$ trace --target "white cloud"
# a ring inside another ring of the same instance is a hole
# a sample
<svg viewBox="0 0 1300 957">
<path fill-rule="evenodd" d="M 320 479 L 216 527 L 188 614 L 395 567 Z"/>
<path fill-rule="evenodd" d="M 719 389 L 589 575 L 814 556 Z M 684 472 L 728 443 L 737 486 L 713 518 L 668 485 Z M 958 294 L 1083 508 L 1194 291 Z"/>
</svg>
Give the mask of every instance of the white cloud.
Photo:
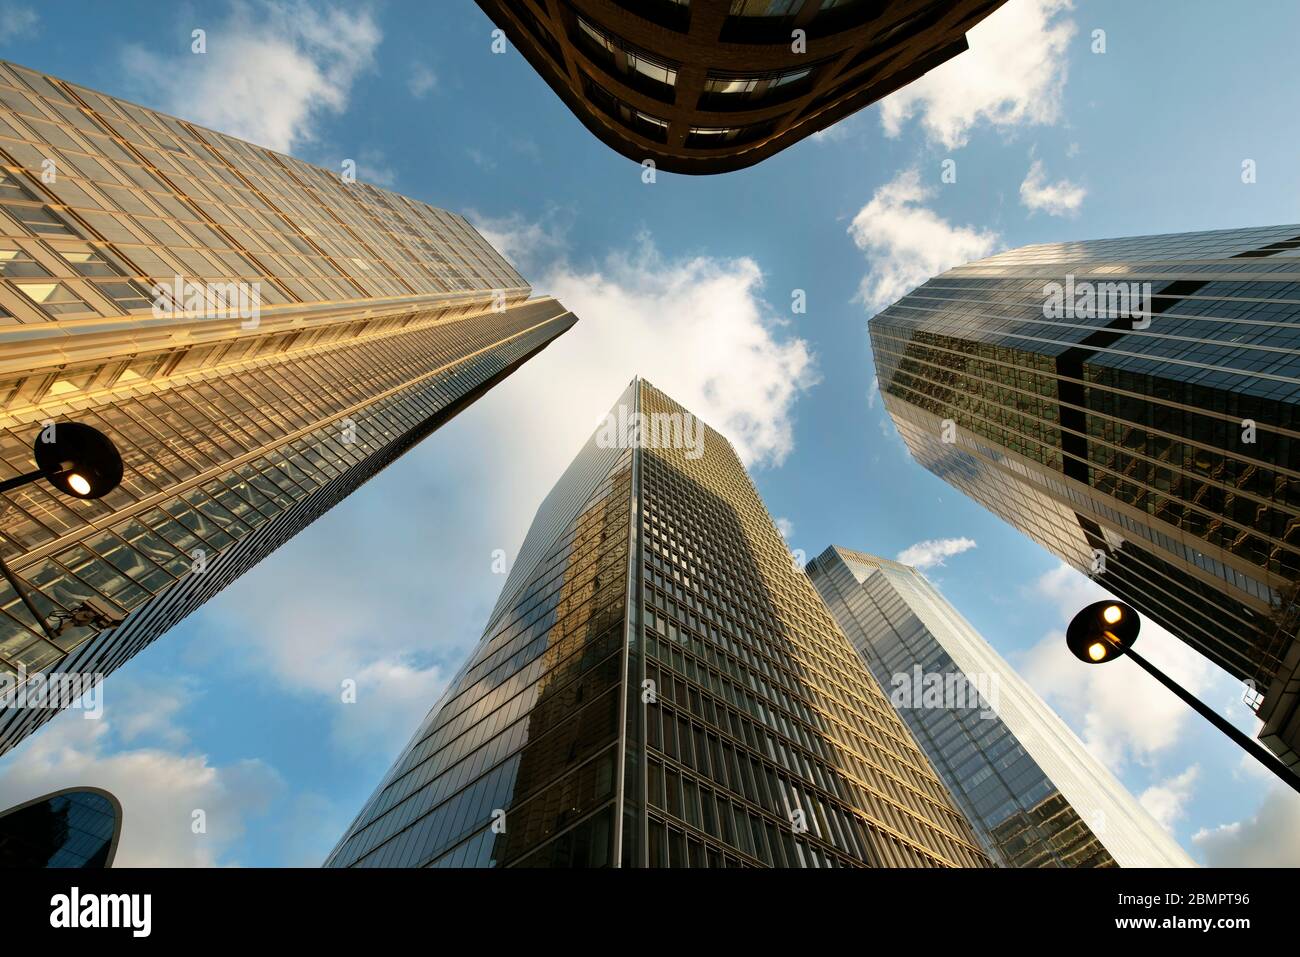
<svg viewBox="0 0 1300 957">
<path fill-rule="evenodd" d="M 432 69 L 425 64 L 421 63 L 412 66 L 408 79 L 408 89 L 413 97 L 417 99 L 424 99 L 430 93 L 436 90 L 438 86 L 438 78 Z"/>
<path fill-rule="evenodd" d="M 1205 855 L 1206 864 L 1213 867 L 1300 867 L 1300 795 L 1279 785 L 1269 790 L 1257 812 L 1246 820 L 1199 830 L 1191 839 Z"/>
<path fill-rule="evenodd" d="M 563 256 L 563 236 L 518 219 L 494 220 L 477 217 L 476 224 L 488 240 L 524 270 L 537 276 L 535 288 L 558 297 L 580 319 L 578 326 L 558 344 L 565 358 L 565 383 L 552 383 L 548 391 L 572 390 L 569 408 L 580 393 L 587 405 L 577 417 L 584 429 L 610 405 L 634 375 L 639 373 L 726 436 L 747 465 L 779 465 L 793 447 L 792 407 L 799 394 L 817 381 L 813 358 L 804 340 L 784 333 L 788 327 L 761 298 L 763 275 L 757 263 L 748 258 L 721 260 L 703 256 L 667 261 L 644 234 L 629 250 L 612 253 L 598 266 L 577 266 Z"/>
<path fill-rule="evenodd" d="M 389 162 L 386 154 L 382 150 L 368 147 L 360 151 L 357 161 L 357 177 L 362 181 L 377 186 L 390 189 L 396 186 L 397 174 Z"/>
<path fill-rule="evenodd" d="M 26 5 L 10 2 L 2 2 L 0 6 L 0 44 L 5 44 L 34 35 L 37 31 L 39 16 L 32 8 Z"/>
<path fill-rule="evenodd" d="M 286 154 L 317 137 L 318 124 L 325 114 L 345 111 L 352 85 L 360 74 L 371 67 L 382 34 L 368 8 L 314 7 L 301 0 L 277 4 L 264 0 L 233 2 L 228 19 L 207 29 L 206 53 L 165 56 L 143 46 L 128 46 L 123 55 L 127 75 L 147 99 L 165 111 Z"/>
<path fill-rule="evenodd" d="M 1064 643 L 1064 627 L 1077 611 L 1088 604 L 1112 596 L 1091 580 L 1063 563 L 1033 582 L 1032 597 L 1049 602 L 1059 610 L 1061 625 L 1028 651 L 1020 669 L 1023 677 L 1071 724 L 1097 758 L 1114 771 L 1130 759 L 1144 764 L 1187 738 L 1189 721 L 1203 720 L 1130 660 L 1122 659 L 1100 666 L 1086 666 L 1073 657 Z M 1141 637 L 1144 655 L 1194 695 L 1204 698 L 1208 692 L 1225 693 L 1233 683 L 1191 647 L 1148 619 L 1143 622 Z"/>
<path fill-rule="evenodd" d="M 1077 213 L 1086 195 L 1086 189 L 1065 179 L 1049 184 L 1046 180 L 1045 168 L 1040 160 L 1034 159 L 1020 187 L 1020 196 L 1022 204 L 1032 211 L 1043 211 L 1053 216 L 1062 216 Z"/>
<path fill-rule="evenodd" d="M 823 128 L 815 132 L 808 137 L 810 141 L 822 144 L 840 142 L 848 138 L 850 131 L 848 124 L 851 118 L 847 117 L 831 125 Z"/>
<path fill-rule="evenodd" d="M 973 539 L 962 537 L 954 538 L 927 540 L 911 545 L 899 553 L 896 558 L 898 562 L 909 565 L 921 570 L 943 565 L 945 559 L 977 547 Z"/>
<path fill-rule="evenodd" d="M 1139 802 L 1148 813 L 1167 830 L 1172 832 L 1176 822 L 1185 816 L 1188 803 L 1192 795 L 1192 787 L 1199 777 L 1200 770 L 1199 765 L 1193 764 L 1180 774 L 1165 780 L 1144 790 L 1139 797 Z"/>
<path fill-rule="evenodd" d="M 783 517 L 778 517 L 774 519 L 774 523 L 784 539 L 789 542 L 794 533 L 794 524 L 790 519 Z"/>
<path fill-rule="evenodd" d="M 482 170 L 489 171 L 496 168 L 496 160 L 482 150 L 476 147 L 466 147 L 466 155 Z"/>
<path fill-rule="evenodd" d="M 906 122 L 917 115 L 928 137 L 951 149 L 965 145 L 971 128 L 982 121 L 1004 130 L 1023 125 L 1055 123 L 1060 118 L 1062 97 L 1067 75 L 1067 49 L 1077 26 L 1062 14 L 1071 8 L 1070 0 L 1016 0 L 1005 5 L 968 32 L 970 49 L 886 98 L 881 104 L 881 121 L 888 136 L 898 136 Z"/>
<path fill-rule="evenodd" d="M 870 309 L 879 310 L 930 278 L 954 266 L 988 256 L 1000 242 L 996 233 L 953 225 L 922 204 L 934 191 L 921 185 L 919 170 L 910 169 L 876 190 L 870 202 L 857 213 L 848 230 L 856 245 L 867 254 L 870 271 L 860 284 L 859 296 Z"/>
<path fill-rule="evenodd" d="M 273 769 L 259 760 L 244 760 L 217 767 L 205 754 L 184 754 L 158 747 L 121 748 L 127 737 L 115 727 L 135 724 L 136 733 L 150 720 L 134 710 L 146 702 L 142 699 L 123 705 L 122 676 L 118 676 L 105 718 L 86 721 L 79 712 L 64 712 L 0 763 L 0 808 L 6 808 L 50 792 L 74 786 L 97 786 L 112 792 L 123 805 L 122 834 L 114 866 L 211 866 L 238 862 L 226 860 L 229 850 L 240 842 L 248 817 L 265 812 L 273 799 L 284 789 L 283 781 Z M 195 810 L 204 811 L 207 832 L 195 834 L 192 825 Z"/>
<path fill-rule="evenodd" d="M 395 750 L 407 738 L 439 694 L 448 676 L 428 645 L 440 633 L 439 620 L 427 617 L 429 582 L 442 582 L 441 551 L 448 543 L 430 539 L 431 520 L 412 522 L 411 515 L 432 507 L 418 485 L 382 501 L 351 500 L 331 511 L 235 584 L 213 606 L 216 623 L 212 635 L 196 645 L 194 667 L 199 668 L 205 655 L 243 664 L 257 680 L 270 680 L 298 697 L 330 704 L 329 742 L 350 757 L 365 756 L 377 747 Z M 344 697 L 354 687 L 355 701 Z"/>
<path fill-rule="evenodd" d="M 569 216 L 567 211 L 550 209 L 544 219 L 536 221 L 528 220 L 518 214 L 495 218 L 485 216 L 470 208 L 465 214 L 482 236 L 526 276 L 536 276 L 544 269 L 553 269 L 565 259 L 568 245 L 567 237 Z"/>
<path fill-rule="evenodd" d="M 145 739 L 153 739 L 175 749 L 188 745 L 188 734 L 177 718 L 182 711 L 200 693 L 197 683 L 193 679 L 157 678 L 143 679 L 136 677 L 107 687 L 106 707 L 112 709 L 113 727 L 120 742 L 128 744 Z"/>
</svg>

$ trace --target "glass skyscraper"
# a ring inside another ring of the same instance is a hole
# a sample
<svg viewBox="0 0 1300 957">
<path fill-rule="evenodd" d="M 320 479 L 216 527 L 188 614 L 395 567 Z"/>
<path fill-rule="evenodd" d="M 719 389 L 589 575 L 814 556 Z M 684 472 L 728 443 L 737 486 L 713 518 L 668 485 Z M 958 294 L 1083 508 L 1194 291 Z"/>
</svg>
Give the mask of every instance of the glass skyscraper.
<svg viewBox="0 0 1300 957">
<path fill-rule="evenodd" d="M 346 164 L 336 173 L 13 64 L 0 64 L 0 479 L 31 471 L 33 439 L 50 423 L 82 421 L 109 435 L 125 459 L 125 477 L 119 489 L 96 502 L 60 497 L 42 482 L 0 496 L 0 548 L 6 561 L 26 582 L 50 632 L 32 617 L 9 585 L 0 586 L 0 691 L 42 673 L 89 675 L 109 673 L 572 326 L 576 319 L 552 298 L 531 299 L 528 283 L 460 217 L 355 180 Z M 47 697 L 41 707 L 15 706 L 0 699 L 0 753 L 57 712 Z"/>
<path fill-rule="evenodd" d="M 1175 867 L 1195 865 L 1185 852 L 1106 769 L 1088 753 L 1081 741 L 919 571 L 909 566 L 833 545 L 808 564 L 806 571 L 834 617 L 894 704 L 994 860 L 1006 867 Z"/>
<path fill-rule="evenodd" d="M 635 379 L 539 508 L 477 647 L 329 857 L 332 866 L 988 867 L 990 862 L 915 741 L 792 558 L 730 443 L 649 384 Z"/>
<path fill-rule="evenodd" d="M 1300 225 L 1038 245 L 1008 251 L 933 278 L 872 318 L 870 332 L 883 402 L 916 460 L 1156 621 L 1252 688 L 1265 742 L 1293 767 L 1300 759 L 1300 644 L 1297 640 L 1296 582 L 1300 572 Z"/>
<path fill-rule="evenodd" d="M 97 788 L 71 788 L 46 795 L 0 813 L 0 869 L 67 868 L 104 868 L 110 866 L 116 853 L 122 825 L 122 809 L 116 798 L 108 792 Z"/>
</svg>

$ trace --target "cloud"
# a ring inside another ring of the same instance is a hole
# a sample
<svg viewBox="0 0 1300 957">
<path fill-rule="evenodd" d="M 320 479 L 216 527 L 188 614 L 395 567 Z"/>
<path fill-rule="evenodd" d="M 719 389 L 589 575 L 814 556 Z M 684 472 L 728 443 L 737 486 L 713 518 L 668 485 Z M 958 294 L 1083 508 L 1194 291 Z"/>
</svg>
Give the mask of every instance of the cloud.
<svg viewBox="0 0 1300 957">
<path fill-rule="evenodd" d="M 1248 819 L 1211 828 L 1201 828 L 1192 838 L 1194 844 L 1203 852 L 1207 864 L 1212 867 L 1300 867 L 1300 794 L 1276 785 L 1268 791 L 1257 812 Z"/>
<path fill-rule="evenodd" d="M 996 233 L 954 226 L 921 203 L 933 196 L 933 190 L 922 186 L 918 170 L 912 169 L 901 173 L 893 180 L 877 189 L 872 198 L 855 216 L 848 230 L 857 247 L 867 254 L 870 271 L 859 286 L 859 296 L 870 309 L 879 310 L 930 278 L 954 266 L 990 255 L 1000 241 Z"/>
<path fill-rule="evenodd" d="M 414 99 L 423 99 L 438 88 L 438 79 L 433 70 L 423 63 L 419 63 L 412 66 L 408 78 L 408 89 Z"/>
<path fill-rule="evenodd" d="M 37 32 L 39 16 L 31 7 L 13 2 L 0 2 L 0 44 L 5 44 L 32 36 Z"/>
<path fill-rule="evenodd" d="M 260 760 L 243 760 L 222 766 L 214 765 L 207 756 L 195 753 L 184 754 L 160 747 L 123 747 L 156 719 L 140 712 L 149 698 L 125 699 L 124 676 L 116 676 L 111 708 L 101 720 L 85 720 L 79 712 L 65 712 L 0 762 L 0 810 L 68 786 L 97 786 L 114 793 L 123 805 L 123 827 L 115 867 L 215 866 L 237 862 L 227 859 L 230 849 L 240 844 L 249 817 L 263 813 L 285 787 L 277 772 Z M 206 831 L 194 834 L 194 811 L 203 811 Z M 169 720 L 170 710 L 160 720 Z"/>
<path fill-rule="evenodd" d="M 970 49 L 889 96 L 881 104 L 881 120 L 887 136 L 899 136 L 905 123 L 917 115 L 928 137 L 950 149 L 966 145 L 970 129 L 983 120 L 1004 131 L 1022 125 L 1055 123 L 1060 117 L 1067 72 L 1067 48 L 1077 28 L 1074 22 L 1062 15 L 1073 6 L 1068 0 L 1017 0 L 1002 7 L 968 32 Z"/>
<path fill-rule="evenodd" d="M 365 756 L 378 747 L 394 750 L 406 739 L 441 691 L 449 672 L 431 646 L 443 630 L 438 620 L 428 617 L 430 582 L 452 584 L 440 561 L 446 542 L 436 538 L 441 531 L 435 519 L 412 517 L 424 510 L 420 504 L 443 495 L 424 492 L 418 477 L 394 497 L 378 491 L 351 499 L 318 520 L 235 584 L 202 615 L 202 625 L 212 632 L 197 643 L 191 667 L 202 669 L 207 656 L 247 668 L 251 678 L 271 682 L 302 700 L 326 704 L 329 744 L 351 758 Z M 447 627 L 462 619 L 445 609 Z M 389 481 L 387 474 L 373 481 Z"/>
<path fill-rule="evenodd" d="M 1077 213 L 1086 195 L 1086 190 L 1064 178 L 1052 184 L 1047 183 L 1045 169 L 1041 161 L 1035 159 L 1020 187 L 1020 196 L 1022 204 L 1032 211 L 1043 211 L 1053 216 L 1071 215 Z"/>
<path fill-rule="evenodd" d="M 794 534 L 794 524 L 790 519 L 783 517 L 778 517 L 774 519 L 774 523 L 782 537 L 788 542 Z"/>
<path fill-rule="evenodd" d="M 357 176 L 361 181 L 385 188 L 394 188 L 397 180 L 397 174 L 389 162 L 386 154 L 380 149 L 367 147 L 361 150 L 357 162 Z"/>
<path fill-rule="evenodd" d="M 497 220 L 478 217 L 474 220 L 488 240 L 527 274 L 536 275 L 535 289 L 553 294 L 580 318 L 579 326 L 559 344 L 566 355 L 566 377 L 598 387 L 581 391 L 589 405 L 578 417 L 586 433 L 593 418 L 606 410 L 633 375 L 641 374 L 725 435 L 747 465 L 779 465 L 793 448 L 793 406 L 799 394 L 817 382 L 814 359 L 805 340 L 788 334 L 788 324 L 762 299 L 763 275 L 757 263 L 746 257 L 724 260 L 701 256 L 668 261 L 645 234 L 630 248 L 612 253 L 600 264 L 581 266 L 568 262 L 563 234 L 516 218 Z"/>
<path fill-rule="evenodd" d="M 482 150 L 475 147 L 466 147 L 466 154 L 476 166 L 485 171 L 489 171 L 496 168 L 497 165 L 496 160 Z"/>
<path fill-rule="evenodd" d="M 1096 757 L 1114 771 L 1130 760 L 1145 764 L 1187 738 L 1189 720 L 1201 721 L 1184 703 L 1129 660 L 1121 659 L 1100 667 L 1083 666 L 1069 653 L 1064 640 L 1064 626 L 1082 606 L 1111 597 L 1104 589 L 1063 562 L 1034 582 L 1027 597 L 1047 602 L 1058 609 L 1061 624 L 1027 652 L 1020 670 L 1024 678 L 1072 725 Z M 1233 682 L 1189 646 L 1149 619 L 1143 622 L 1142 639 L 1145 655 L 1190 692 L 1204 699 L 1209 692 L 1225 694 Z"/>
<path fill-rule="evenodd" d="M 360 74 L 371 67 L 382 34 L 368 8 L 314 7 L 301 0 L 276 4 L 266 0 L 236 0 L 226 20 L 207 30 L 205 54 L 186 52 L 168 57 L 144 46 L 130 46 L 122 54 L 127 77 L 139 90 L 142 97 L 164 110 L 194 122 L 284 153 L 317 138 L 319 124 L 324 115 L 341 113 L 347 108 L 351 87 Z"/>
<path fill-rule="evenodd" d="M 1139 797 L 1139 802 L 1148 813 L 1167 830 L 1172 832 L 1176 822 L 1185 816 L 1188 803 L 1192 795 L 1192 785 L 1197 781 L 1200 771 L 1199 765 L 1193 764 L 1180 774 L 1165 780 L 1146 789 Z"/>
<path fill-rule="evenodd" d="M 129 680 L 112 685 L 107 706 L 112 708 L 113 726 L 120 743 L 127 744 L 150 738 L 174 748 L 181 748 L 189 743 L 188 735 L 184 727 L 176 718 L 201 692 L 196 681 L 189 678 L 182 678 L 154 676 L 146 678 L 134 677 Z"/>
<path fill-rule="evenodd" d="M 978 547 L 973 539 L 962 537 L 954 538 L 928 540 L 911 545 L 899 553 L 896 558 L 898 562 L 909 565 L 921 570 L 943 565 L 944 559 Z"/>
<path fill-rule="evenodd" d="M 516 213 L 503 217 L 488 217 L 470 208 L 465 214 L 482 236 L 526 276 L 536 276 L 544 269 L 553 270 L 564 261 L 568 248 L 567 236 L 571 215 L 568 211 L 551 209 L 542 220 L 529 220 Z"/>
</svg>

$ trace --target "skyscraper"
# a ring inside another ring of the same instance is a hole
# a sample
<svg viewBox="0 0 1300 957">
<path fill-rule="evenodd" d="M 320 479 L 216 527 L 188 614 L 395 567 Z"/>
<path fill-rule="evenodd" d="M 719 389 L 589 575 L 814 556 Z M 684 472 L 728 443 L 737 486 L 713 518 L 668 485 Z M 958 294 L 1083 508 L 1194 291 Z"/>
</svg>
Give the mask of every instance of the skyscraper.
<svg viewBox="0 0 1300 957">
<path fill-rule="evenodd" d="M 589 130 L 617 152 L 639 163 L 652 159 L 659 168 L 678 173 L 709 174 L 745 168 L 879 100 L 967 49 L 966 33 L 1006 0 L 661 0 L 478 0 L 480 6 Z"/>
<path fill-rule="evenodd" d="M 98 788 L 66 788 L 0 812 L 0 869 L 67 868 L 110 868 L 116 853 L 122 826 L 122 809 L 115 795 Z"/>
<path fill-rule="evenodd" d="M 553 299 L 528 300 L 529 285 L 460 217 L 352 179 L 348 163 L 336 173 L 15 65 L 0 66 L 0 479 L 31 471 L 33 440 L 51 423 L 82 421 L 109 435 L 125 458 L 125 478 L 116 492 L 96 501 L 73 501 L 38 483 L 0 497 L 3 558 L 29 585 L 46 626 L 33 618 L 7 583 L 0 592 L 0 693 L 41 673 L 107 674 L 570 328 L 576 319 Z M 0 753 L 57 711 L 57 702 L 20 706 L 0 694 Z"/>
<path fill-rule="evenodd" d="M 1300 762 L 1300 645 L 1296 636 L 1295 601 L 1300 549 L 1300 226 L 1278 226 L 1029 246 L 956 268 L 927 282 L 871 319 L 870 334 L 884 404 L 916 460 L 1144 613 L 1256 690 L 1263 740 L 1290 764 Z"/>
<path fill-rule="evenodd" d="M 728 441 L 646 382 L 636 379 L 540 506 L 477 647 L 329 857 L 332 866 L 988 866 L 988 860 L 920 750 L 792 558 Z"/>
<path fill-rule="evenodd" d="M 1105 767 L 1089 754 L 1080 740 L 919 571 L 909 566 L 833 545 L 808 564 L 806 571 L 837 622 L 884 689 L 994 860 L 1007 867 L 1193 867 L 1193 861 Z"/>
</svg>

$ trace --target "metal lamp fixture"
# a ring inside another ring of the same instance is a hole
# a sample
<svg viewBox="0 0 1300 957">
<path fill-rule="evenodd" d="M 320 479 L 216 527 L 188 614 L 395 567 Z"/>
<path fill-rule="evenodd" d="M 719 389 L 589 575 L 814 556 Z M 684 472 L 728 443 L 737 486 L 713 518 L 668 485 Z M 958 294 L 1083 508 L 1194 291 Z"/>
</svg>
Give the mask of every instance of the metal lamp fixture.
<svg viewBox="0 0 1300 957">
<path fill-rule="evenodd" d="M 123 478 L 123 461 L 114 443 L 100 431 L 84 423 L 69 422 L 56 424 L 39 432 L 33 447 L 37 470 L 0 482 L 0 495 L 44 478 L 58 492 L 80 499 L 98 499 L 116 489 Z M 26 586 L 8 567 L 0 556 L 0 573 L 8 581 L 51 642 L 58 636 L 29 598 Z"/>
<path fill-rule="evenodd" d="M 1067 628 L 1066 637 L 1067 646 L 1076 657 L 1088 664 L 1102 664 L 1126 654 L 1136 640 L 1141 624 L 1139 614 L 1129 606 L 1119 601 L 1109 600 L 1088 605 L 1076 615 Z"/>
<path fill-rule="evenodd" d="M 1102 664 L 1124 657 L 1128 657 L 1294 789 L 1300 792 L 1300 779 L 1263 747 L 1158 669 L 1132 648 L 1141 626 L 1140 614 L 1130 606 L 1115 599 L 1091 603 L 1077 613 L 1066 629 L 1066 644 L 1075 657 L 1090 665 Z"/>
</svg>

